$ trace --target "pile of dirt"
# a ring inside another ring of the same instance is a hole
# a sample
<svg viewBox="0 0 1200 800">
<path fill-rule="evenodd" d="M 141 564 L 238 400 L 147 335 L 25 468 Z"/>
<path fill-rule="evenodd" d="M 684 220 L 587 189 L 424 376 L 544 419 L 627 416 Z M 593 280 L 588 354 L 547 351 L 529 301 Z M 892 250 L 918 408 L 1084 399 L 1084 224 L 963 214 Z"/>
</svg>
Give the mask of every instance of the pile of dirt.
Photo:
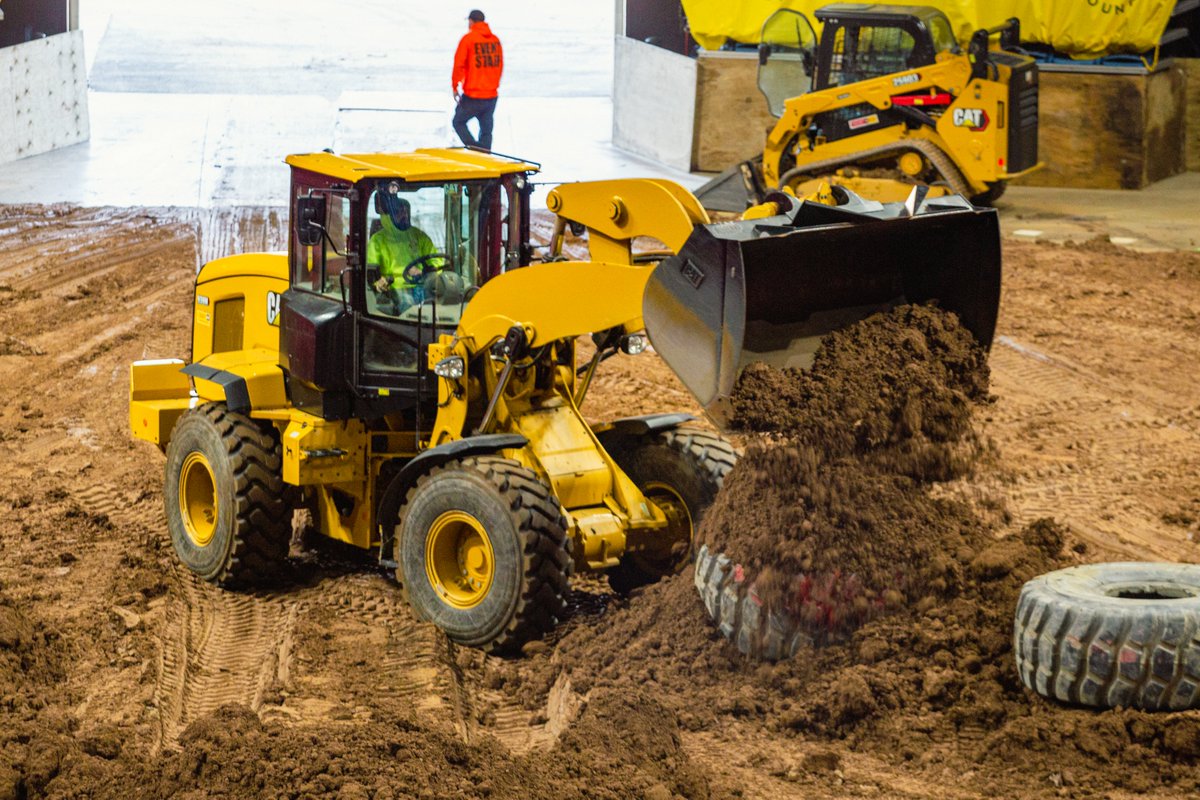
<svg viewBox="0 0 1200 800">
<path fill-rule="evenodd" d="M 37 797 L 60 770 L 64 743 L 70 740 L 70 722 L 62 707 L 64 698 L 59 684 L 63 681 L 69 659 L 66 645 L 54 632 L 9 598 L 0 585 L 0 798 Z"/>
<path fill-rule="evenodd" d="M 683 753 L 675 717 L 646 693 L 610 692 L 594 693 L 576 725 L 551 753 L 517 757 L 491 737 L 468 744 L 449 732 L 410 716 L 381 713 L 365 724 L 294 727 L 265 722 L 245 706 L 227 705 L 189 725 L 179 740 L 179 750 L 148 759 L 142 753 L 123 751 L 119 738 L 107 747 L 60 736 L 53 752 L 53 769 L 40 776 L 32 756 L 27 767 L 28 781 L 1 797 L 126 798 L 135 787 L 138 797 L 150 799 L 184 796 L 258 798 L 296 797 L 347 800 L 391 800 L 452 797 L 479 799 L 560 798 L 688 797 L 704 800 L 710 795 L 706 778 Z"/>
<path fill-rule="evenodd" d="M 749 662 L 712 627 L 697 596 L 690 569 L 611 606 L 599 619 L 571 627 L 552 649 L 508 666 L 501 688 L 534 706 L 557 676 L 566 671 L 578 692 L 648 692 L 674 714 L 683 730 L 699 737 L 727 737 L 734 752 L 741 740 L 754 773 L 781 777 L 802 795 L 816 797 L 875 796 L 889 787 L 874 784 L 871 769 L 851 769 L 865 757 L 874 763 L 899 764 L 932 787 L 953 785 L 973 797 L 976 792 L 1018 798 L 1077 793 L 1084 796 L 1112 790 L 1193 792 L 1200 789 L 1194 765 L 1200 750 L 1200 716 L 1192 712 L 1161 714 L 1124 710 L 1100 711 L 1072 708 L 1039 698 L 1021 685 L 1012 656 L 1012 614 L 1021 586 L 1034 576 L 1075 562 L 1067 528 L 1045 518 L 1001 539 L 990 534 L 952 553 L 946 587 L 864 623 L 842 641 L 806 651 L 802 657 L 773 664 Z"/>
<path fill-rule="evenodd" d="M 963 504 L 931 497 L 924 485 L 958 476 L 968 471 L 980 447 L 971 424 L 971 406 L 987 398 L 987 356 L 953 314 L 932 307 L 902 306 L 826 336 L 810 370 L 780 370 L 761 364 L 745 371 L 733 396 L 734 425 L 764 434 L 751 443 L 700 526 L 700 539 L 746 568 L 759 596 L 769 605 L 782 604 L 810 622 L 817 636 L 842 634 L 875 614 L 946 591 L 958 578 L 954 555 L 961 548 L 978 548 L 980 536 L 973 512 Z"/>
</svg>

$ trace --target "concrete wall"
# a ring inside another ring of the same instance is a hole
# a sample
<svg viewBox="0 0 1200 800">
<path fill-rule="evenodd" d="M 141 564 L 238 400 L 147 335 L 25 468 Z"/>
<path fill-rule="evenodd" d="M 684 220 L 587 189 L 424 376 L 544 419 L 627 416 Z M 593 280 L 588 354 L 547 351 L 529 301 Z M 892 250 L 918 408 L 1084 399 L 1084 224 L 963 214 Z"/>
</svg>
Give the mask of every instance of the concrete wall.
<svg viewBox="0 0 1200 800">
<path fill-rule="evenodd" d="M 697 84 L 696 60 L 626 37 L 616 37 L 613 101 L 613 144 L 617 147 L 655 160 L 679 170 L 690 171 L 694 136 Z"/>
<path fill-rule="evenodd" d="M 73 31 L 0 49 L 0 163 L 18 159 L 85 141 L 89 138 L 89 121 L 87 105 L 87 83 L 81 31 Z"/>
</svg>

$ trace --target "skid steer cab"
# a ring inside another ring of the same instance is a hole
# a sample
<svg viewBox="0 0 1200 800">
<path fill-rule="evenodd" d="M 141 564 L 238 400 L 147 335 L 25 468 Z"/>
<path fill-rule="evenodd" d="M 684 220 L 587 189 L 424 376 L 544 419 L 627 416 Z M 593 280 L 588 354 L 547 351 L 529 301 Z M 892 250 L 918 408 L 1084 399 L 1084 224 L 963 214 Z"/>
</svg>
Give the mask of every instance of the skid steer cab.
<svg viewBox="0 0 1200 800">
<path fill-rule="evenodd" d="M 181 561 L 202 579 L 227 587 L 251 586 L 297 568 L 288 559 L 294 511 L 307 508 L 320 534 L 372 552 L 394 574 L 417 615 L 438 625 L 455 643 L 508 652 L 547 632 L 564 617 L 569 578 L 575 570 L 605 570 L 614 588 L 625 591 L 683 567 L 690 556 L 694 531 L 736 458 L 722 437 L 679 413 L 588 423 L 579 410 L 603 359 L 620 352 L 635 354 L 645 347 L 641 304 L 652 266 L 633 256 L 630 245 L 635 235 L 654 235 L 676 251 L 706 217 L 690 193 L 664 181 L 630 181 L 562 186 L 551 195 L 551 208 L 560 212 L 556 243 L 568 223 L 587 226 L 594 261 L 535 260 L 529 241 L 531 183 L 537 164 L 471 150 L 447 149 L 400 154 L 292 155 L 288 253 L 234 255 L 205 264 L 196 277 L 190 359 L 145 361 L 132 364 L 130 418 L 134 436 L 155 443 L 165 454 L 164 502 L 170 538 Z M 588 358 L 577 352 L 577 339 L 591 335 Z"/>
<path fill-rule="evenodd" d="M 928 186 L 932 196 L 958 194 L 988 206 L 1000 197 L 1009 181 L 1042 167 L 1038 157 L 1038 74 L 1035 60 L 1019 48 L 1020 24 L 1016 17 L 995 28 L 977 30 L 963 47 L 946 15 L 934 7 L 836 2 L 817 9 L 813 16 L 822 24 L 819 41 L 807 17 L 793 9 L 779 9 L 766 19 L 760 35 L 758 84 L 776 123 L 767 135 L 761 156 L 730 168 L 697 191 L 707 209 L 739 212 L 776 190 L 808 195 L 823 181 L 841 185 L 868 199 L 903 201 L 914 185 Z"/>
</svg>

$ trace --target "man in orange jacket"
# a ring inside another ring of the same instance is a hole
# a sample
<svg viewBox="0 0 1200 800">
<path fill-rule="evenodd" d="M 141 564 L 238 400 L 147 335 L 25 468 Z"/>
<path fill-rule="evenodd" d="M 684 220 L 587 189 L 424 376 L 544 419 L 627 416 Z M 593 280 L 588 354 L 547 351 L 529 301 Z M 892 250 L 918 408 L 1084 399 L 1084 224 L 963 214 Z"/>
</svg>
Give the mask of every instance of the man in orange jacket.
<svg viewBox="0 0 1200 800">
<path fill-rule="evenodd" d="M 500 41 L 490 30 L 482 10 L 472 10 L 468 16 L 469 32 L 462 37 L 456 51 L 452 76 L 452 90 L 458 105 L 453 120 L 453 128 L 465 145 L 490 150 L 492 143 L 493 115 L 497 100 L 497 91 L 503 67 L 503 55 Z M 473 137 L 466 123 L 473 118 L 478 120 L 479 138 Z"/>
</svg>

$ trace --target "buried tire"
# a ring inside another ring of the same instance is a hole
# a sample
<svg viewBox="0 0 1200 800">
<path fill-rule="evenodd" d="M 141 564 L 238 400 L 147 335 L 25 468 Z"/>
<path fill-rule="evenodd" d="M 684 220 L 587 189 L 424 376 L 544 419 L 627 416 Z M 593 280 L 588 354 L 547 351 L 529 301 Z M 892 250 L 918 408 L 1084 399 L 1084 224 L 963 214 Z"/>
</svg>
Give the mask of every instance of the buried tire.
<svg viewBox="0 0 1200 800">
<path fill-rule="evenodd" d="M 417 616 L 438 626 L 455 643 L 496 652 L 511 652 L 550 631 L 564 616 L 572 562 L 566 547 L 565 521 L 556 498 L 536 474 L 512 460 L 484 455 L 437 467 L 419 479 L 409 492 L 402 514 L 396 548 L 399 578 L 409 602 Z"/>
<path fill-rule="evenodd" d="M 727 475 L 736 463 L 737 455 L 730 443 L 718 434 L 692 426 L 682 426 L 651 436 L 626 438 L 612 443 L 608 448 L 611 456 L 640 490 L 663 510 L 670 523 L 655 549 L 628 554 L 606 574 L 613 591 L 625 593 L 680 570 L 692 560 L 695 533 L 704 514 L 712 504 Z"/>
<path fill-rule="evenodd" d="M 1132 707 L 1150 711 L 1187 709 L 1200 706 L 1200 565 L 1151 563 L 1105 563 L 1073 567 L 1041 575 L 1025 584 L 1019 598 L 1013 633 L 1014 655 L 1022 682 L 1041 696 L 1069 703 L 1100 708 Z"/>
<path fill-rule="evenodd" d="M 744 569 L 722 553 L 710 551 L 706 544 L 697 553 L 694 580 L 702 602 L 715 626 L 741 653 L 753 659 L 775 661 L 790 658 L 800 650 L 843 640 L 864 622 L 888 611 L 881 593 L 869 590 L 855 575 L 836 571 L 795 576 L 789 587 L 786 604 L 771 606 L 763 601 L 753 581 L 748 581 Z"/>
<path fill-rule="evenodd" d="M 279 578 L 287 563 L 290 534 L 291 511 L 285 500 L 285 486 L 282 480 L 280 447 L 275 431 L 245 415 L 229 411 L 223 403 L 207 403 L 184 413 L 175 425 L 166 452 L 164 502 L 171 541 L 182 563 L 203 580 L 225 587 L 243 587 Z"/>
</svg>

